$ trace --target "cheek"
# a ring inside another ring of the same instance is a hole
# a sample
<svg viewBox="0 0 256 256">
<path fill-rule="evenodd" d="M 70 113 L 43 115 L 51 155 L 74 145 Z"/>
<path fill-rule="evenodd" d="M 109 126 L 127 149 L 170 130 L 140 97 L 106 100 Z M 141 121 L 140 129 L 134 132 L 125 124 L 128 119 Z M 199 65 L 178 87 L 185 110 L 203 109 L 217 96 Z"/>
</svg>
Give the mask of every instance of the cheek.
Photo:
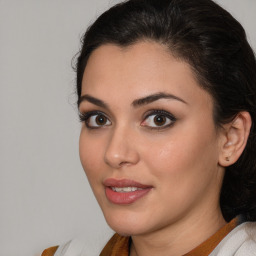
<svg viewBox="0 0 256 256">
<path fill-rule="evenodd" d="M 94 140 L 91 136 L 86 133 L 88 132 L 82 130 L 80 136 L 79 145 L 79 149 L 80 159 L 81 163 L 90 183 L 92 184 L 96 177 L 98 177 L 99 171 L 103 168 L 100 168 L 101 163 L 102 165 L 103 150 L 102 140 Z"/>
<path fill-rule="evenodd" d="M 215 185 L 216 169 L 214 168 L 216 160 L 212 153 L 212 148 L 209 144 L 209 137 L 204 137 L 199 140 L 199 136 L 190 133 L 191 136 L 177 136 L 168 143 L 164 140 L 156 146 L 151 147 L 146 157 L 147 170 L 149 170 L 152 178 L 154 176 L 154 184 L 156 188 L 156 196 L 155 200 L 158 202 L 160 197 L 162 201 L 157 204 L 157 210 L 164 215 L 169 211 L 169 215 L 174 217 L 187 211 L 191 207 L 201 201 L 205 197 L 211 193 L 213 185 L 216 189 Z"/>
<path fill-rule="evenodd" d="M 185 129 L 178 129 L 173 132 L 174 136 L 170 135 L 169 138 L 163 138 L 157 143 L 151 143 L 150 151 L 145 150 L 144 153 L 148 155 L 143 158 L 147 160 L 148 169 L 155 173 L 151 173 L 157 176 L 161 182 L 168 183 L 169 186 L 181 188 L 192 187 L 204 180 L 210 179 L 214 174 L 212 169 L 217 168 L 218 158 L 217 142 L 216 141 L 215 131 L 212 129 L 205 132 L 197 127 L 194 128 L 190 126 L 189 130 Z"/>
<path fill-rule="evenodd" d="M 86 131 L 82 130 L 80 136 L 79 146 L 80 160 L 95 197 L 99 204 L 101 206 L 104 201 L 104 194 L 103 187 L 101 182 L 103 181 L 105 173 L 104 166 L 104 139 L 96 139 Z"/>
</svg>

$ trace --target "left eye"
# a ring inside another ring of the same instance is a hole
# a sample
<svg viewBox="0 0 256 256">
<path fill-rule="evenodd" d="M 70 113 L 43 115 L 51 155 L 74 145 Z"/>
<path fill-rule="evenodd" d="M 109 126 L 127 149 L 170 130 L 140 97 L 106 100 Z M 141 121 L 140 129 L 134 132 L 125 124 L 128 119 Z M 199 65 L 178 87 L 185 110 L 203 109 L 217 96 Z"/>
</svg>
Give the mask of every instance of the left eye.
<svg viewBox="0 0 256 256">
<path fill-rule="evenodd" d="M 167 127 L 175 122 L 175 118 L 169 115 L 161 113 L 153 114 L 148 115 L 142 123 L 141 125 L 144 126 L 146 126 L 154 128 L 162 128 Z"/>
<path fill-rule="evenodd" d="M 98 114 L 96 115 L 92 115 L 88 118 L 87 123 L 88 126 L 91 127 L 96 127 L 107 126 L 111 124 L 111 123 L 108 119 L 107 117 L 102 114 Z"/>
<path fill-rule="evenodd" d="M 86 127 L 89 129 L 99 128 L 107 126 L 109 126 L 112 124 L 108 117 L 103 113 L 99 112 L 97 112 L 91 111 L 93 112 L 84 113 L 80 113 L 79 115 L 80 121 L 85 123 Z"/>
</svg>

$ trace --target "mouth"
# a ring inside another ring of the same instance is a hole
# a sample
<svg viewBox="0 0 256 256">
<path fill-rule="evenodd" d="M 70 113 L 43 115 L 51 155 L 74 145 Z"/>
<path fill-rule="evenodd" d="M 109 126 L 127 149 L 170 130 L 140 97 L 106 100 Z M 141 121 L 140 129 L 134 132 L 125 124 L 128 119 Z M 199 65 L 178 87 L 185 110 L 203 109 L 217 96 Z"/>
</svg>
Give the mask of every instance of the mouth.
<svg viewBox="0 0 256 256">
<path fill-rule="evenodd" d="M 105 188 L 105 193 L 107 198 L 111 203 L 115 204 L 124 205 L 131 204 L 147 195 L 151 190 L 152 186 L 142 184 L 132 180 L 124 179 L 120 180 L 112 179 L 106 179 L 103 184 L 104 184 Z"/>
<path fill-rule="evenodd" d="M 139 190 L 143 190 L 142 188 L 132 187 L 122 187 L 124 188 L 118 187 L 111 187 L 112 190 L 116 192 L 123 193 L 133 192 Z"/>
</svg>

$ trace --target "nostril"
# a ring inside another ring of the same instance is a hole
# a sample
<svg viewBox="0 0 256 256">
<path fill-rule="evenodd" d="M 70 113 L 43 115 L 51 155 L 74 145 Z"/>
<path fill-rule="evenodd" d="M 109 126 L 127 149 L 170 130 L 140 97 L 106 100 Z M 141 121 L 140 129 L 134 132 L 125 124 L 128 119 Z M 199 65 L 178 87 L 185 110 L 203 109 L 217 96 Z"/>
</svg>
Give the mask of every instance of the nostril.
<svg viewBox="0 0 256 256">
<path fill-rule="evenodd" d="M 119 165 L 120 167 L 126 165 L 127 165 L 131 164 L 127 161 L 123 161 L 119 163 Z"/>
</svg>

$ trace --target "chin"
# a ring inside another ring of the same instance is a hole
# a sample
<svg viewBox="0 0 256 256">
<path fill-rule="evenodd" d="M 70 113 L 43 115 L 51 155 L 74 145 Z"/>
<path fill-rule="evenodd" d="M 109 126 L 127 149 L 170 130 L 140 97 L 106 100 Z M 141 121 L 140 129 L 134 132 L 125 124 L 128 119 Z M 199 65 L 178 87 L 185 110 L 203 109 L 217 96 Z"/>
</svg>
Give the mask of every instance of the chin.
<svg viewBox="0 0 256 256">
<path fill-rule="evenodd" d="M 147 233 L 145 229 L 137 227 L 133 227 L 130 225 L 122 225 L 118 226 L 114 225 L 109 225 L 112 230 L 113 230 L 120 235 L 126 237 L 132 236 L 136 236 L 141 235 Z"/>
<path fill-rule="evenodd" d="M 156 214 L 156 212 L 146 211 L 145 208 L 139 210 L 133 209 L 124 208 L 120 209 L 114 207 L 111 209 L 106 209 L 103 212 L 106 221 L 110 228 L 120 235 L 125 236 L 140 236 L 149 235 L 159 231 L 173 224 L 181 218 L 181 214 L 172 215 L 168 214 L 167 216 L 164 214 Z"/>
<path fill-rule="evenodd" d="M 126 212 L 120 213 L 111 213 L 107 212 L 109 213 L 104 213 L 105 218 L 107 222 L 111 229 L 112 229 L 117 233 L 123 236 L 130 236 L 139 235 L 147 232 L 149 228 L 150 219 L 148 222 L 146 216 L 144 217 L 137 213 L 134 213 L 130 214 Z"/>
</svg>

